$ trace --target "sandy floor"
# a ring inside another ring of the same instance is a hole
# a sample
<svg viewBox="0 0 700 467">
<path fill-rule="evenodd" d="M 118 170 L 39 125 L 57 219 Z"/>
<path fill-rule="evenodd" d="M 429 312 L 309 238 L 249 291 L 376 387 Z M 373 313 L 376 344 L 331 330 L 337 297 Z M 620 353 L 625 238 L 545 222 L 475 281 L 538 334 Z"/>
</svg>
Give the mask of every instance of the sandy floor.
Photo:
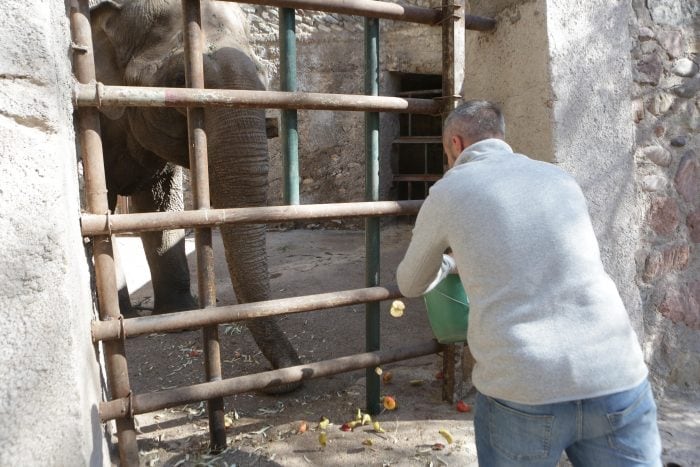
<svg viewBox="0 0 700 467">
<path fill-rule="evenodd" d="M 142 465 L 156 466 L 233 465 L 245 466 L 370 465 L 476 465 L 472 413 L 462 413 L 440 399 L 441 383 L 435 376 L 441 369 L 441 357 L 434 355 L 387 365 L 382 371 L 392 373 L 393 379 L 382 386 L 381 393 L 395 396 L 399 409 L 375 416 L 386 433 L 377 433 L 368 425 L 347 433 L 339 426 L 355 418 L 356 411 L 365 407 L 364 370 L 309 381 L 295 393 L 276 397 L 258 394 L 243 394 L 226 398 L 226 410 L 232 425 L 227 429 L 229 449 L 215 456 L 207 454 L 208 432 L 205 404 L 194 404 L 137 416 Z M 364 287 L 364 233 L 349 231 L 295 230 L 268 233 L 268 250 L 274 298 L 352 289 Z M 138 394 L 202 381 L 201 331 L 142 336 L 127 341 L 131 385 Z M 357 306 L 287 316 L 283 322 L 285 331 L 306 363 L 364 351 L 364 306 Z M 665 461 L 672 461 L 684 466 L 700 466 L 700 397 L 668 393 L 659 403 Z M 268 366 L 245 327 L 224 324 L 221 328 L 224 378 L 267 370 Z M 382 303 L 381 348 L 392 348 L 426 341 L 432 337 L 421 300 L 409 300 L 404 318 L 389 317 L 389 303 Z M 144 308 L 144 315 L 152 302 L 146 264 L 138 237 L 120 237 L 117 244 L 125 266 L 133 303 Z M 382 284 L 394 283 L 394 271 L 410 237 L 410 224 L 403 224 L 382 229 Z M 219 305 L 235 303 L 219 237 L 215 235 L 217 290 Z M 330 420 L 325 448 L 320 445 L 318 422 L 324 416 Z M 438 430 L 447 428 L 455 442 L 448 444 Z M 309 429 L 302 434 L 298 429 L 305 421 Z M 188 241 L 188 252 L 193 248 L 193 241 Z M 194 272 L 194 254 L 189 257 Z"/>
</svg>

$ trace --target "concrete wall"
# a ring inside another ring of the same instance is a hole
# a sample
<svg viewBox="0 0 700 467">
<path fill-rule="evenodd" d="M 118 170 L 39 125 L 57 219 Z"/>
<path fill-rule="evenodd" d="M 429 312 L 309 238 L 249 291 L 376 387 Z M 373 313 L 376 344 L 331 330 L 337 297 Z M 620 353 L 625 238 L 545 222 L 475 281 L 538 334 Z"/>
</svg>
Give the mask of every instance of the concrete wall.
<svg viewBox="0 0 700 467">
<path fill-rule="evenodd" d="M 0 465 L 104 465 L 108 461 L 102 429 L 97 413 L 100 391 L 99 371 L 90 337 L 90 323 L 93 313 L 89 274 L 79 228 L 79 197 L 71 99 L 70 38 L 66 4 L 58 0 L 8 0 L 3 3 L 0 12 L 2 46 L 0 50 L 0 284 L 0 319 L 3 335 L 0 344 Z"/>
<path fill-rule="evenodd" d="M 507 124 L 507 139 L 514 149 L 533 158 L 550 162 L 554 160 L 552 112 L 554 98 L 551 90 L 549 60 L 549 38 L 547 34 L 546 0 L 529 1 L 472 2 L 472 14 L 494 17 L 498 23 L 497 30 L 487 33 L 467 32 L 465 83 L 463 93 L 466 99 L 476 98 L 492 100 L 501 104 Z"/>
</svg>

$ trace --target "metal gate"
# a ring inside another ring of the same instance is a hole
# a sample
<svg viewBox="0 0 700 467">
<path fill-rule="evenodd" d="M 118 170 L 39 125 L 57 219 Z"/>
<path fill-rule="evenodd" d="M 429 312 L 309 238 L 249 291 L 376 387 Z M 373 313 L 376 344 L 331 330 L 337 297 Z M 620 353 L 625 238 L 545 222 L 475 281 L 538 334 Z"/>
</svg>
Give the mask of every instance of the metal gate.
<svg viewBox="0 0 700 467">
<path fill-rule="evenodd" d="M 383 202 L 379 199 L 379 112 L 400 112 L 437 115 L 450 112 L 460 94 L 464 71 L 464 29 L 485 30 L 494 28 L 494 20 L 465 15 L 465 0 L 443 0 L 441 9 L 419 8 L 372 0 L 274 0 L 246 1 L 280 8 L 281 92 L 204 89 L 200 0 L 183 0 L 187 88 L 164 88 L 109 86 L 96 82 L 89 14 L 89 0 L 71 0 L 70 14 L 74 52 L 74 70 L 78 82 L 73 98 L 79 113 L 79 137 L 84 170 L 88 214 L 81 216 L 82 234 L 92 240 L 100 320 L 92 322 L 92 340 L 103 344 L 111 400 L 99 404 L 101 421 L 116 420 L 121 464 L 130 466 L 139 464 L 133 415 L 193 402 L 207 400 L 211 446 L 214 451 L 226 448 L 223 397 L 281 383 L 290 383 L 365 368 L 367 372 L 366 410 L 374 415 L 379 412 L 379 377 L 372 369 L 381 364 L 442 352 L 445 375 L 443 398 L 451 399 L 454 385 L 454 346 L 442 346 L 433 340 L 391 350 L 379 350 L 379 301 L 401 297 L 395 286 L 379 286 L 379 217 L 417 214 L 421 201 Z M 366 217 L 366 288 L 229 306 L 216 307 L 211 227 L 223 224 L 272 223 L 284 221 L 339 218 Z M 190 163 L 194 210 L 179 212 L 127 214 L 109 214 L 98 108 L 102 106 L 186 107 L 190 142 Z M 366 353 L 226 379 L 221 378 L 218 325 L 253 318 L 324 309 L 366 303 Z M 282 109 L 285 206 L 223 209 L 210 209 L 206 139 L 203 112 L 205 106 Z M 201 309 L 153 316 L 124 319 L 119 309 L 111 235 L 118 233 L 161 230 L 175 228 L 195 228 L 199 305 Z M 299 205 L 296 109 L 365 111 L 366 181 L 365 202 Z M 295 8 L 365 16 L 365 96 L 296 92 Z M 379 97 L 379 18 L 426 24 L 442 27 L 443 93 L 439 99 Z M 204 337 L 206 382 L 147 394 L 134 394 L 130 388 L 124 339 L 148 333 L 178 330 L 203 326 Z"/>
</svg>

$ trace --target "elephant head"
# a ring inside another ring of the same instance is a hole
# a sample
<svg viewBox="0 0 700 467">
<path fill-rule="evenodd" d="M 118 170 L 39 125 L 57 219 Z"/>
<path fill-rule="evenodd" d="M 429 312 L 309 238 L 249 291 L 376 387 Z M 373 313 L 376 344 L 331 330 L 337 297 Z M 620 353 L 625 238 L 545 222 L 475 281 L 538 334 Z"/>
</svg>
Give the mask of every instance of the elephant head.
<svg viewBox="0 0 700 467">
<path fill-rule="evenodd" d="M 181 0 L 125 0 L 121 2 L 103 2 L 91 10 L 91 18 L 98 81 L 111 85 L 185 87 Z M 137 207 L 152 210 L 182 209 L 181 197 L 174 195 L 178 174 L 177 166 L 188 167 L 187 126 L 184 109 L 160 108 L 129 108 L 124 111 L 104 108 L 102 119 L 108 188 L 111 192 L 133 196 Z M 262 206 L 267 203 L 268 164 L 267 141 L 264 111 L 255 109 L 206 108 L 205 112 L 211 201 L 214 208 Z M 265 90 L 260 69 L 251 52 L 243 13 L 236 4 L 202 0 L 202 12 L 205 88 Z M 221 231 L 232 284 L 239 302 L 261 301 L 270 298 L 270 291 L 264 225 L 222 226 Z M 193 307 L 186 268 L 183 274 L 184 247 L 180 231 L 142 235 L 152 273 L 157 312 Z M 261 350 L 274 368 L 300 364 L 300 359 L 273 317 L 246 322 Z M 289 390 L 299 385 L 291 385 L 280 389 Z"/>
</svg>

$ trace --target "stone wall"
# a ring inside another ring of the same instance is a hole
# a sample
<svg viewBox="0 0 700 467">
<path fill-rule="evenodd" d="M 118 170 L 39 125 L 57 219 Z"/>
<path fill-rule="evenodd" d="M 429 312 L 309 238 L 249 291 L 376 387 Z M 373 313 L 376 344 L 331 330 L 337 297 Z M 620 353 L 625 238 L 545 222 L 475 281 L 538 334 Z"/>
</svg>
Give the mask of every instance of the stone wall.
<svg viewBox="0 0 700 467">
<path fill-rule="evenodd" d="M 700 77 L 698 73 L 700 38 L 700 4 L 692 0 L 663 1 L 657 0 L 633 0 L 634 20 L 630 28 L 633 44 L 631 54 L 634 66 L 633 110 L 636 127 L 635 159 L 639 199 L 642 207 L 641 239 L 637 253 L 637 280 L 643 300 L 647 340 L 646 353 L 651 362 L 654 378 L 676 388 L 697 390 L 700 386 L 700 256 L 697 251 L 700 238 L 700 104 L 698 96 Z"/>
<path fill-rule="evenodd" d="M 0 9 L 2 47 L 0 51 L 0 223 L 0 316 L 3 337 L 0 341 L 0 465 L 106 465 L 109 461 L 97 409 L 100 399 L 100 373 L 90 337 L 90 325 L 93 315 L 90 279 L 79 227 L 78 177 L 71 100 L 72 87 L 70 38 L 66 2 L 55 0 L 7 0 Z"/>
</svg>

